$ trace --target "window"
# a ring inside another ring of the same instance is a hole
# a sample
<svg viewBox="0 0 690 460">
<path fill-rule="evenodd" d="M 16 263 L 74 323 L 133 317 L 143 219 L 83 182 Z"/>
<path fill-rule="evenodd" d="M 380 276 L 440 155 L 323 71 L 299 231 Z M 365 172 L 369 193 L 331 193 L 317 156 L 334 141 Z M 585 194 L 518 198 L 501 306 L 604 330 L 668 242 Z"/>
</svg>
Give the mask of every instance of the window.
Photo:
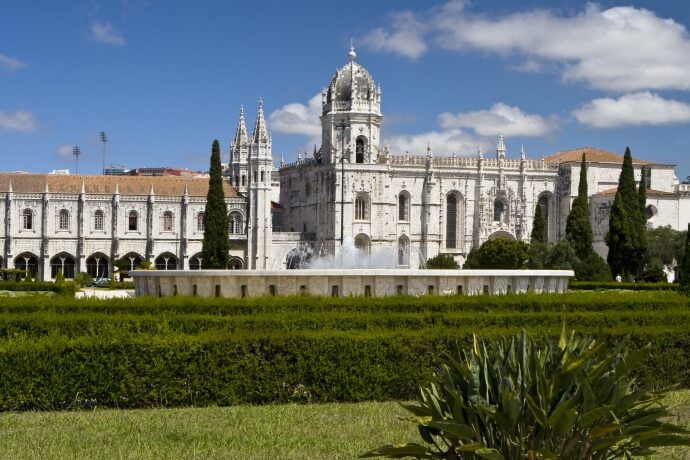
<svg viewBox="0 0 690 460">
<path fill-rule="evenodd" d="M 163 214 L 162 226 L 162 230 L 167 232 L 171 232 L 173 229 L 173 215 L 171 211 L 165 211 Z"/>
<path fill-rule="evenodd" d="M 196 228 L 197 232 L 204 232 L 205 227 L 204 226 L 204 212 L 200 212 L 197 214 L 196 223 Z"/>
<path fill-rule="evenodd" d="M 549 196 L 541 196 L 538 201 L 538 205 L 540 208 L 544 223 L 544 232 L 545 242 L 548 242 L 549 228 Z"/>
<path fill-rule="evenodd" d="M 264 183 L 265 181 L 265 173 L 262 169 L 261 173 L 260 171 L 261 183 Z"/>
<path fill-rule="evenodd" d="M 367 201 L 364 196 L 361 195 L 356 197 L 355 204 L 355 220 L 367 220 L 368 216 L 368 210 Z"/>
<path fill-rule="evenodd" d="M 29 209 L 25 209 L 22 213 L 22 229 L 27 230 L 32 230 L 33 228 L 33 212 Z"/>
<path fill-rule="evenodd" d="M 409 254 L 410 250 L 409 245 L 409 239 L 404 235 L 398 238 L 398 265 L 403 266 L 409 266 Z"/>
<path fill-rule="evenodd" d="M 239 175 L 236 175 L 234 176 L 235 180 L 234 185 L 236 186 L 240 186 L 240 182 Z"/>
<path fill-rule="evenodd" d="M 138 215 L 136 211 L 133 210 L 129 212 L 128 219 L 128 230 L 131 231 L 137 231 L 138 229 Z"/>
<path fill-rule="evenodd" d="M 104 212 L 101 210 L 96 210 L 94 214 L 94 230 L 99 231 L 103 231 L 104 229 Z"/>
<path fill-rule="evenodd" d="M 242 177 L 241 184 L 243 187 L 246 186 L 246 175 L 243 174 Z"/>
<path fill-rule="evenodd" d="M 409 202 L 408 197 L 405 193 L 400 193 L 399 198 L 399 218 L 398 216 L 399 221 L 408 221 L 409 217 L 408 202 Z"/>
<path fill-rule="evenodd" d="M 58 225 L 59 230 L 69 230 L 69 212 L 65 209 L 59 210 Z"/>
<path fill-rule="evenodd" d="M 242 220 L 242 215 L 238 211 L 234 211 L 229 214 L 228 227 L 228 232 L 231 234 L 241 234 L 243 229 Z"/>
<path fill-rule="evenodd" d="M 356 163 L 364 163 L 364 146 L 365 148 L 364 138 L 360 137 L 356 140 Z"/>
<path fill-rule="evenodd" d="M 453 194 L 448 194 L 446 201 L 446 248 L 453 249 L 457 248 L 457 197 Z"/>
<path fill-rule="evenodd" d="M 500 222 L 504 220 L 503 219 L 505 211 L 505 206 L 503 201 L 499 200 L 495 200 L 494 205 L 494 219 L 492 219 L 496 222 Z"/>
</svg>

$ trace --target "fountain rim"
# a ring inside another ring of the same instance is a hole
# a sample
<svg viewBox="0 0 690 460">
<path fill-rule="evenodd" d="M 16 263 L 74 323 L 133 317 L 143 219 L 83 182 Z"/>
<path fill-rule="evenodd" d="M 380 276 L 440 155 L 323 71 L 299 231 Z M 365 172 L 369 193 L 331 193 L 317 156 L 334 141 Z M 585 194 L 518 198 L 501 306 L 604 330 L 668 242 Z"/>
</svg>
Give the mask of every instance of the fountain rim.
<svg viewBox="0 0 690 460">
<path fill-rule="evenodd" d="M 509 277 L 522 276 L 537 277 L 541 276 L 574 277 L 574 270 L 539 270 L 509 269 L 504 270 L 498 269 L 357 269 L 311 269 L 307 268 L 290 270 L 282 269 L 242 269 L 238 270 L 220 269 L 180 270 L 135 270 L 129 273 L 131 277 L 136 278 L 150 276 L 154 277 L 177 276 L 202 276 L 207 277 L 216 276 L 229 277 L 256 276 L 297 277 L 306 276 L 310 277 L 319 276 L 383 276 L 442 277 L 446 276 L 455 277 L 468 276 L 466 277 L 497 276 Z"/>
</svg>

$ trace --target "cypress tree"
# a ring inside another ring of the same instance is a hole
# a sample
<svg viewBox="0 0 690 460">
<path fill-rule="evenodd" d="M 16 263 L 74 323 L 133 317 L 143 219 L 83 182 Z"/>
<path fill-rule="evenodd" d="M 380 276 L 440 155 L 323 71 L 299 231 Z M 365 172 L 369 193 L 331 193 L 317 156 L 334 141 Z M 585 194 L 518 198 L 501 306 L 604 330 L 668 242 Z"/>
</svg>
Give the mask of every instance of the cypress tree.
<svg viewBox="0 0 690 460">
<path fill-rule="evenodd" d="M 690 222 L 688 225 L 688 231 L 686 237 L 685 250 L 683 260 L 679 272 L 679 281 L 682 291 L 687 294 L 690 293 Z"/>
<path fill-rule="evenodd" d="M 606 236 L 606 242 L 609 249 L 607 257 L 607 262 L 611 269 L 611 273 L 614 277 L 620 274 L 624 279 L 629 280 L 630 276 L 630 264 L 629 259 L 633 249 L 632 240 L 630 232 L 630 222 L 627 215 L 623 201 L 622 195 L 620 191 L 616 193 L 613 205 L 611 209 L 609 220 L 609 231 Z"/>
<path fill-rule="evenodd" d="M 202 251 L 203 259 L 203 268 L 210 269 L 226 269 L 229 258 L 228 213 L 224 197 L 222 173 L 220 157 L 220 148 L 218 140 L 213 141 L 210 163 L 210 178 L 204 217 L 204 234 Z"/>
<path fill-rule="evenodd" d="M 545 243 L 545 222 L 541 211 L 541 207 L 538 203 L 535 209 L 530 243 L 534 244 L 535 243 Z"/>
<path fill-rule="evenodd" d="M 583 259 L 593 251 L 592 244 L 592 230 L 589 217 L 587 172 L 586 157 L 583 153 L 581 164 L 580 177 L 578 189 L 578 195 L 574 201 L 566 222 L 566 237 L 577 254 Z"/>
</svg>

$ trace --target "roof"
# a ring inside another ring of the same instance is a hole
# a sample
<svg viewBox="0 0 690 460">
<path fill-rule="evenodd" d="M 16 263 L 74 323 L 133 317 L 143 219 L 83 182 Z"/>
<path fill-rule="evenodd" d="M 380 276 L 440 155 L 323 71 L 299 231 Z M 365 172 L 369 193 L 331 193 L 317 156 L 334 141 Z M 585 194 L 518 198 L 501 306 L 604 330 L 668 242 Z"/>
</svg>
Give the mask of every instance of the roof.
<svg viewBox="0 0 690 460">
<path fill-rule="evenodd" d="M 186 186 L 190 196 L 207 196 L 209 179 L 173 176 L 124 176 L 94 175 L 58 175 L 14 173 L 0 173 L 0 192 L 5 192 L 9 190 L 10 183 L 14 192 L 21 193 L 43 193 L 47 186 L 50 193 L 79 194 L 82 188 L 82 183 L 87 194 L 114 194 L 117 188 L 121 195 L 148 195 L 152 189 L 155 196 L 184 196 Z M 224 180 L 223 185 L 225 198 L 231 198 L 239 197 L 237 191 Z"/>
<path fill-rule="evenodd" d="M 556 163 L 575 162 L 575 161 L 580 162 L 584 153 L 585 153 L 587 162 L 594 163 L 614 163 L 621 164 L 623 163 L 624 155 L 609 152 L 601 149 L 590 147 L 585 147 L 558 152 L 551 155 L 545 158 L 546 162 Z M 633 163 L 642 165 L 647 164 L 651 164 L 651 162 L 641 160 L 633 158 Z"/>
<path fill-rule="evenodd" d="M 677 195 L 673 192 L 669 192 L 651 189 L 648 188 L 646 191 L 646 196 L 674 196 Z M 596 196 L 615 196 L 619 188 L 616 187 L 599 192 L 594 195 Z"/>
</svg>

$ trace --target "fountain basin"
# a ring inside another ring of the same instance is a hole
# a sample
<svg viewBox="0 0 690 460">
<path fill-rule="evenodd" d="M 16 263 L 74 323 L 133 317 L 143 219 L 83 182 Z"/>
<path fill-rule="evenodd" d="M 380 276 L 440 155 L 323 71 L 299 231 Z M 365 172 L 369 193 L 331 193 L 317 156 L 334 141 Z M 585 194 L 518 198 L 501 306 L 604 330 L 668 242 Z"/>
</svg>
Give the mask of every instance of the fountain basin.
<svg viewBox="0 0 690 460">
<path fill-rule="evenodd" d="M 342 297 L 347 296 L 368 296 L 377 297 L 397 295 L 456 295 L 501 294 L 535 292 L 563 293 L 567 288 L 569 279 L 575 276 L 572 270 L 420 270 L 398 269 L 361 269 L 355 270 L 339 269 L 299 270 L 138 270 L 130 273 L 134 281 L 136 295 L 167 296 L 180 295 L 237 298 L 276 295 L 281 296 L 308 295 Z"/>
</svg>

